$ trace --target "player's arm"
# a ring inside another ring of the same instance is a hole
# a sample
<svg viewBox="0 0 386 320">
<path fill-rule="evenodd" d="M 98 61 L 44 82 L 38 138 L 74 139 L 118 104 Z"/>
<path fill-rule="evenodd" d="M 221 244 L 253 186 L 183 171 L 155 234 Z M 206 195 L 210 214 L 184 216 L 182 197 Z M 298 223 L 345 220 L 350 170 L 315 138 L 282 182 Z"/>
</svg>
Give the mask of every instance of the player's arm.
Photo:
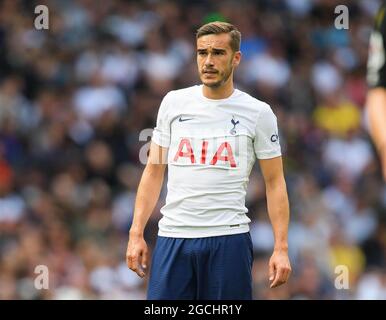
<svg viewBox="0 0 386 320">
<path fill-rule="evenodd" d="M 386 181 L 386 88 L 377 87 L 369 90 L 367 97 L 367 109 L 369 120 L 370 129 L 370 133 L 381 159 L 384 180 Z"/>
<path fill-rule="evenodd" d="M 268 211 L 273 230 L 275 243 L 274 246 L 274 250 L 269 263 L 269 279 L 271 282 L 270 287 L 273 288 L 287 282 L 291 272 L 291 267 L 288 255 L 288 243 L 289 207 L 286 185 L 283 172 L 282 157 L 274 157 L 276 158 L 259 160 L 260 167 L 265 181 Z"/>
<path fill-rule="evenodd" d="M 143 172 L 138 188 L 135 204 L 133 221 L 130 230 L 126 258 L 128 267 L 135 272 L 141 277 L 145 277 L 145 269 L 147 268 L 148 258 L 148 248 L 144 238 L 144 229 L 154 209 L 159 197 L 163 182 L 166 165 L 167 161 L 166 160 L 168 148 L 161 147 L 153 142 L 151 142 L 149 156 L 147 164 Z"/>
</svg>

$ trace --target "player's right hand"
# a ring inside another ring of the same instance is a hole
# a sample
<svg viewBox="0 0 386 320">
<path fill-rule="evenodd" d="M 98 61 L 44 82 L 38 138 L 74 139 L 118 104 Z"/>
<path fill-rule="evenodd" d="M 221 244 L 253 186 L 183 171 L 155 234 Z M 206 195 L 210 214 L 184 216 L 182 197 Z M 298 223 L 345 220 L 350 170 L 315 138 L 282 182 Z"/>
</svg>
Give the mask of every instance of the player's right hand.
<svg viewBox="0 0 386 320">
<path fill-rule="evenodd" d="M 147 265 L 148 261 L 148 247 L 143 237 L 144 236 L 139 236 L 130 234 L 126 255 L 126 260 L 128 268 L 137 273 L 142 279 L 146 274 Z"/>
</svg>

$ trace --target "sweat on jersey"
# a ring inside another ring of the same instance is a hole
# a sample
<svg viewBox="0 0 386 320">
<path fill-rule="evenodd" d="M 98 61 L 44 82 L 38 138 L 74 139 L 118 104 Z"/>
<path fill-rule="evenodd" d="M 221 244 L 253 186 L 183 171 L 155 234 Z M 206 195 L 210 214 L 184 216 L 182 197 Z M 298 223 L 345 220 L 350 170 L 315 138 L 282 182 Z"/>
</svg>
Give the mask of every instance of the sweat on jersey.
<svg viewBox="0 0 386 320">
<path fill-rule="evenodd" d="M 226 235 L 248 232 L 250 220 L 246 214 L 248 210 L 245 206 L 245 197 L 250 173 L 256 159 L 270 159 L 281 155 L 276 117 L 268 104 L 264 103 L 237 89 L 227 99 L 207 99 L 202 92 L 202 84 L 187 88 L 171 91 L 164 97 L 158 112 L 156 127 L 153 132 L 152 141 L 160 146 L 168 148 L 168 178 L 166 204 L 161 208 L 162 218 L 159 223 L 159 235 L 167 237 L 190 238 Z"/>
</svg>

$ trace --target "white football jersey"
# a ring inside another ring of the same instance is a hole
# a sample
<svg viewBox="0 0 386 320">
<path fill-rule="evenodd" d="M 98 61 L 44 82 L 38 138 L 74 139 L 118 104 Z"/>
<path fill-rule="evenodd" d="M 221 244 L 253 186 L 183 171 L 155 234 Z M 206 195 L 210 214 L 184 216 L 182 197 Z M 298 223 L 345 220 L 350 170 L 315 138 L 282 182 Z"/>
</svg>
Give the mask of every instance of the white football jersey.
<svg viewBox="0 0 386 320">
<path fill-rule="evenodd" d="M 166 204 L 160 209 L 163 216 L 159 223 L 159 236 L 186 238 L 217 236 L 248 232 L 250 220 L 246 214 L 248 210 L 245 206 L 245 196 L 251 170 L 256 159 L 267 159 L 281 156 L 277 124 L 277 120 L 269 105 L 237 89 L 227 99 L 207 99 L 202 92 L 202 85 L 197 85 L 188 88 L 172 91 L 165 96 L 160 106 L 156 126 L 153 132 L 152 141 L 160 146 L 168 148 L 168 178 Z"/>
</svg>

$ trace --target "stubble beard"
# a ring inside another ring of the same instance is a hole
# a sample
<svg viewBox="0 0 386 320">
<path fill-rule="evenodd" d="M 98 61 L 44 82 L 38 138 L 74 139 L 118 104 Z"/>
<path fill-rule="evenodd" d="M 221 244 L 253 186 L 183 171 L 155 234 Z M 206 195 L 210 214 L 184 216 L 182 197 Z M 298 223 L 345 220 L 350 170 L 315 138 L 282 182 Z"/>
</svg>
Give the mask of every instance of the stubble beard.
<svg viewBox="0 0 386 320">
<path fill-rule="evenodd" d="M 218 88 L 222 86 L 223 84 L 227 82 L 232 73 L 233 69 L 231 66 L 226 73 L 224 73 L 220 80 L 216 82 L 212 83 L 206 83 L 203 81 L 202 81 L 204 85 L 210 88 Z"/>
</svg>

